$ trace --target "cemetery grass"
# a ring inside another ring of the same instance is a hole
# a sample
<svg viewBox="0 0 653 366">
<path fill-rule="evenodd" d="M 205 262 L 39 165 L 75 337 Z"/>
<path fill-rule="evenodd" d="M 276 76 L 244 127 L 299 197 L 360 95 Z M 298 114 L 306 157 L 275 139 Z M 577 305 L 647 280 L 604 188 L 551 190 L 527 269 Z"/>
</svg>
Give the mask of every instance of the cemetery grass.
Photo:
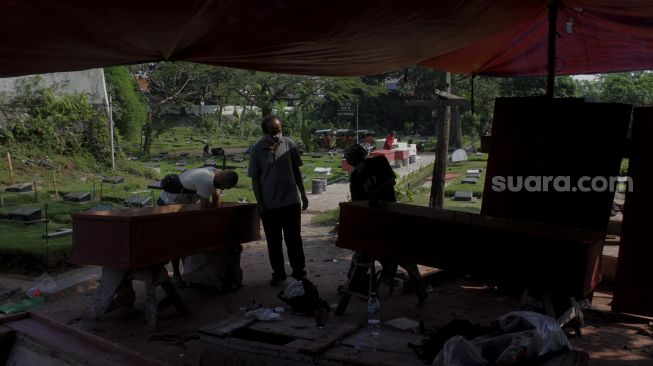
<svg viewBox="0 0 653 366">
<path fill-rule="evenodd" d="M 130 154 L 130 146 L 138 151 L 133 142 L 121 141 L 122 152 L 116 151 L 116 172 L 99 163 L 89 154 L 63 155 L 29 146 L 16 144 L 0 146 L 0 191 L 10 184 L 38 182 L 38 202 L 35 202 L 34 192 L 20 193 L 1 193 L 5 206 L 0 208 L 0 220 L 6 219 L 8 213 L 22 207 L 41 207 L 44 216 L 47 202 L 50 221 L 48 231 L 52 232 L 59 228 L 70 228 L 72 222 L 71 213 L 85 210 L 101 204 L 122 207 L 123 202 L 132 194 L 143 194 L 152 195 L 155 201 L 160 191 L 145 188 L 151 181 L 159 179 L 169 173 L 180 173 L 176 165 L 179 160 L 188 160 L 187 168 L 201 167 L 206 160 L 199 156 L 204 143 L 196 138 L 192 144 L 179 143 L 195 133 L 192 128 L 174 128 L 169 134 L 158 137 L 152 151 L 157 153 L 149 156 L 134 152 Z M 39 274 L 46 268 L 53 272 L 75 266 L 68 261 L 72 247 L 72 235 L 49 240 L 48 248 L 42 236 L 45 232 L 44 222 L 30 225 L 0 222 L 0 271 L 27 274 Z M 305 154 L 302 158 L 304 164 L 301 169 L 306 189 L 310 189 L 315 167 L 331 167 L 333 173 L 327 178 L 331 181 L 346 176 L 340 167 L 341 155 L 331 156 L 324 154 Z M 222 202 L 256 202 L 251 187 L 251 179 L 247 177 L 248 159 L 243 153 L 244 158 L 243 162 L 234 162 L 232 157 L 227 159 L 227 165 L 233 167 L 239 175 L 239 183 L 235 188 L 223 191 Z M 249 141 L 238 137 L 228 138 L 211 139 L 211 147 L 235 147 L 243 150 L 257 139 Z M 82 204 L 62 201 L 65 193 L 86 191 L 92 194 L 94 201 Z M 145 168 L 143 164 L 158 156 L 160 151 L 167 151 L 168 155 L 161 160 L 159 169 Z M 48 167 L 35 164 L 25 164 L 24 161 L 44 159 L 47 155 L 51 160 L 52 166 Z M 102 183 L 102 177 L 122 176 L 126 182 L 119 184 Z M 12 154 L 13 180 L 10 176 L 6 156 L 7 150 Z M 218 164 L 218 169 L 222 163 L 222 157 L 212 157 Z M 129 161 L 127 156 L 137 156 L 139 160 Z M 181 157 L 180 152 L 189 152 L 191 156 Z M 182 133 L 174 141 L 175 133 Z M 56 179 L 56 191 L 53 178 Z"/>
<path fill-rule="evenodd" d="M 311 221 L 312 224 L 330 226 L 337 224 L 339 220 L 339 207 L 334 209 L 328 210 L 314 215 Z"/>
<path fill-rule="evenodd" d="M 18 273 L 28 275 L 37 275 L 44 272 L 55 274 L 77 266 L 69 262 L 72 246 L 72 235 L 55 238 L 50 238 L 47 243 L 43 237 L 45 233 L 45 223 L 38 223 L 27 225 L 20 223 L 14 223 L 0 222 L 0 272 Z M 47 229 L 51 232 L 70 226 L 65 224 L 50 223 Z"/>
</svg>

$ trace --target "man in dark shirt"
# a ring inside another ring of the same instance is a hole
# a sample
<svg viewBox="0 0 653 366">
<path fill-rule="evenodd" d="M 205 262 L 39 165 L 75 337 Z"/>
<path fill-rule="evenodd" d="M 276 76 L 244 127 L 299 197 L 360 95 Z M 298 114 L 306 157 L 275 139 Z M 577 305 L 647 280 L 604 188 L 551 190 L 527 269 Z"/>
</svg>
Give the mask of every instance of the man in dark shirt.
<svg viewBox="0 0 653 366">
<path fill-rule="evenodd" d="M 370 206 L 380 206 L 384 202 L 396 202 L 396 197 L 394 187 L 396 183 L 396 176 L 385 156 L 366 158 L 368 153 L 364 147 L 358 144 L 353 144 L 345 153 L 345 159 L 354 168 L 350 177 L 350 189 L 352 201 L 360 201 L 369 200 Z M 420 301 L 421 302 L 427 297 L 416 264 L 407 262 L 397 262 L 391 259 L 379 259 L 383 267 L 381 278 L 389 287 L 388 294 L 392 294 L 394 277 L 399 264 L 406 270 L 413 281 L 417 284 Z M 367 281 L 366 274 L 366 267 L 357 266 L 357 263 L 368 262 L 373 262 L 374 259 L 361 253 L 355 253 L 352 259 L 352 263 L 348 275 L 352 281 L 359 283 L 351 287 L 367 289 L 366 283 L 359 284 Z"/>
<path fill-rule="evenodd" d="M 396 202 L 396 197 L 394 187 L 396 182 L 395 178 L 395 174 L 385 156 L 379 156 L 366 159 L 367 151 L 363 146 L 356 144 L 350 147 L 346 152 L 345 157 L 348 163 L 354 167 L 350 179 L 350 188 L 352 201 L 369 200 L 371 205 L 377 204 L 381 202 Z"/>
<path fill-rule="evenodd" d="M 305 210 L 308 206 L 308 201 L 303 183 L 300 167 L 302 163 L 297 146 L 292 139 L 282 136 L 282 127 L 280 119 L 274 115 L 264 119 L 261 124 L 264 136 L 251 148 L 248 174 L 252 179 L 252 185 L 263 224 L 268 247 L 269 258 L 273 271 L 271 285 L 276 286 L 286 279 L 282 242 L 285 239 L 290 265 L 292 269 L 292 277 L 299 280 L 306 275 L 305 268 L 305 262 L 301 232 L 301 210 Z"/>
</svg>

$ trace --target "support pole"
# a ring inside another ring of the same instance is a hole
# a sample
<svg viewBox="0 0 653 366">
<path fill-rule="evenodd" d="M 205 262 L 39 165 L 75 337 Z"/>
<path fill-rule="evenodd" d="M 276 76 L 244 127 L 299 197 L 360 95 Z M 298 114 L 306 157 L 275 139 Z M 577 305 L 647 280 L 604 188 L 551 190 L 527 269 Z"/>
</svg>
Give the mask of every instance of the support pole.
<svg viewBox="0 0 653 366">
<path fill-rule="evenodd" d="M 57 171 L 53 170 L 52 181 L 53 181 L 53 185 L 55 196 L 55 201 L 57 201 L 59 197 L 58 194 L 58 188 L 56 178 L 56 172 Z"/>
<path fill-rule="evenodd" d="M 357 100 L 356 105 L 356 141 L 357 145 L 359 142 L 359 127 L 358 122 L 359 124 L 358 107 L 358 102 Z"/>
<path fill-rule="evenodd" d="M 556 67 L 555 69 L 556 51 L 556 42 L 557 32 L 556 28 L 557 22 L 557 15 L 559 3 L 558 0 L 550 0 L 548 6 L 548 21 L 549 25 L 548 34 L 547 61 L 547 74 L 546 93 L 547 97 L 554 98 L 555 77 Z"/>
<path fill-rule="evenodd" d="M 7 152 L 7 159 L 10 176 L 10 181 L 13 185 L 14 182 L 13 171 L 12 161 L 10 152 Z"/>
<path fill-rule="evenodd" d="M 46 202 L 45 207 L 45 238 L 46 244 L 45 269 L 46 274 L 49 270 L 49 235 L 48 237 L 49 231 L 49 225 L 48 227 L 49 221 L 48 205 Z"/>
<path fill-rule="evenodd" d="M 114 132 L 114 123 L 112 115 L 112 109 L 113 109 L 111 96 L 109 96 L 108 101 L 108 113 L 110 128 L 110 134 L 111 152 L 112 170 L 114 171 L 116 170 L 115 161 L 115 153 Z"/>
<path fill-rule="evenodd" d="M 471 76 L 470 85 L 470 109 L 472 114 L 476 113 L 475 112 L 475 78 L 476 74 L 472 74 Z"/>
<path fill-rule="evenodd" d="M 442 208 L 444 201 L 444 189 L 446 173 L 446 168 L 448 157 L 448 147 L 450 131 L 451 115 L 451 106 L 447 104 L 444 120 L 438 125 L 437 138 L 436 158 L 434 167 L 429 207 L 434 208 Z M 447 92 L 451 94 L 451 73 L 447 71 L 446 76 Z"/>
</svg>

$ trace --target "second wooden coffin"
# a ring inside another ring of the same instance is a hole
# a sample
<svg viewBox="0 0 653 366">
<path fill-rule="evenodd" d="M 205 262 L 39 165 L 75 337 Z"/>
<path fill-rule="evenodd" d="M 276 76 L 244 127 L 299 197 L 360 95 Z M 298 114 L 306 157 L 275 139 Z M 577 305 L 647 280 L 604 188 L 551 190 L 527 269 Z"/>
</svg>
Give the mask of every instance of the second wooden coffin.
<svg viewBox="0 0 653 366">
<path fill-rule="evenodd" d="M 218 250 L 231 246 L 260 239 L 260 223 L 256 204 L 227 204 L 219 208 L 200 209 L 199 205 L 175 205 L 147 208 L 77 213 L 73 215 L 73 261 L 78 264 L 97 265 L 116 268 L 140 268 L 172 259 L 189 255 Z"/>
</svg>

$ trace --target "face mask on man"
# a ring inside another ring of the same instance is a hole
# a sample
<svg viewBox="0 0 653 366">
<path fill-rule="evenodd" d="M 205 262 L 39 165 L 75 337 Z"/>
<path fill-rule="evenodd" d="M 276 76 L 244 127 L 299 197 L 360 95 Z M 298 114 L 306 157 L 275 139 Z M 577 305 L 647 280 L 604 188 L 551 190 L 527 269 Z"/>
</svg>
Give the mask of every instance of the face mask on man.
<svg viewBox="0 0 653 366">
<path fill-rule="evenodd" d="M 282 136 L 282 132 L 278 132 L 277 134 L 271 135 L 272 138 L 275 143 L 278 143 L 280 140 Z"/>
</svg>

